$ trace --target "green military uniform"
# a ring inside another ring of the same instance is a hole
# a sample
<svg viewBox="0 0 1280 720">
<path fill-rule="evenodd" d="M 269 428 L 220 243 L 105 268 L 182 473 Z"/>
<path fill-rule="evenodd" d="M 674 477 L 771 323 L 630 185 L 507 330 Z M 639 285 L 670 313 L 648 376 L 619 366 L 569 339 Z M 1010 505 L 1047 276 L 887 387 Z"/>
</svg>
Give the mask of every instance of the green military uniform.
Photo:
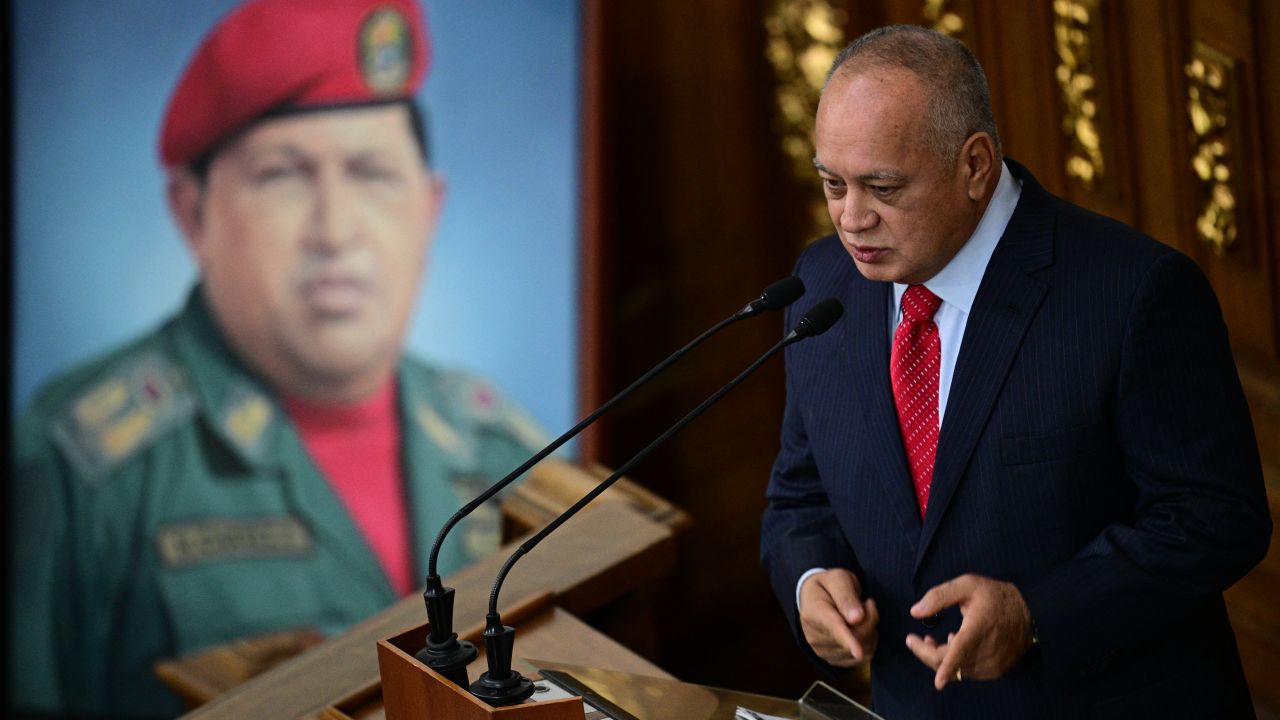
<svg viewBox="0 0 1280 720">
<path fill-rule="evenodd" d="M 247 635 L 300 626 L 334 633 L 390 604 L 397 597 L 371 549 L 307 452 L 280 405 L 233 355 L 217 330 L 197 287 L 183 311 L 155 333 L 52 383 L 39 395 L 17 429 L 11 631 L 13 696 L 20 706 L 60 713 L 174 715 L 182 706 L 152 675 L 153 662 Z M 397 375 L 404 475 L 416 572 L 424 578 L 426 556 L 436 532 L 462 503 L 527 459 L 541 442 L 540 434 L 521 412 L 504 403 L 483 380 L 405 360 Z M 496 546 L 500 529 L 497 509 L 488 509 L 454 533 L 441 552 L 441 571 L 449 572 Z"/>
</svg>

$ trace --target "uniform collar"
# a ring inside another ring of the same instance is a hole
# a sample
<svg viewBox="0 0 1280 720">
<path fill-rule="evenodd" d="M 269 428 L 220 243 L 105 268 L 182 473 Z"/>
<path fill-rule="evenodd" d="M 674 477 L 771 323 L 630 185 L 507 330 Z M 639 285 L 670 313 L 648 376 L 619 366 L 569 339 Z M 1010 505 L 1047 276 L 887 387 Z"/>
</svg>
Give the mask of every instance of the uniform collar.
<svg viewBox="0 0 1280 720">
<path fill-rule="evenodd" d="M 191 384 L 208 429 L 249 467 L 273 464 L 286 455 L 287 443 L 297 443 L 293 426 L 277 397 L 231 348 L 204 299 L 202 285 L 192 289 L 175 325 L 175 353 L 190 374 Z M 396 373 L 397 403 L 405 439 L 418 454 L 435 458 L 457 471 L 467 470 L 477 463 L 473 424 L 485 417 L 482 393 L 493 392 L 481 383 L 452 391 L 466 393 L 467 403 L 458 403 L 456 398 L 443 396 L 451 391 L 444 383 L 429 379 L 424 368 L 415 369 L 409 359 L 402 359 Z M 452 408 L 466 408 L 465 414 Z M 413 467 L 416 457 L 407 459 Z"/>
<path fill-rule="evenodd" d="M 419 365 L 416 369 L 407 358 L 402 360 L 397 374 L 400 389 L 399 400 L 406 439 L 415 440 L 432 449 L 423 452 L 433 455 L 456 472 L 467 472 L 479 461 L 476 456 L 474 418 L 468 413 L 458 412 L 462 408 L 471 407 L 459 402 L 454 388 L 447 382 L 436 376 L 435 371 Z M 416 442 L 409 447 L 417 449 Z"/>
<path fill-rule="evenodd" d="M 189 372 L 201 412 L 208 427 L 233 453 L 250 466 L 266 463 L 274 454 L 268 450 L 278 440 L 279 426 L 284 424 L 284 414 L 275 398 L 232 349 L 215 320 L 204 298 L 202 284 L 192 289 L 175 325 L 175 353 Z"/>
</svg>

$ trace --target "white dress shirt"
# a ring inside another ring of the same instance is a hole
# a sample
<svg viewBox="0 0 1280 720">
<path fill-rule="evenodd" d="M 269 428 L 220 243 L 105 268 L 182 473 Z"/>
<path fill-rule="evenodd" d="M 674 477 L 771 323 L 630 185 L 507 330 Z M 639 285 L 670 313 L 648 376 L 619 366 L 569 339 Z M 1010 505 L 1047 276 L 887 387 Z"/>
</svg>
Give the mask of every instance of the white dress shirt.
<svg viewBox="0 0 1280 720">
<path fill-rule="evenodd" d="M 1021 193 L 1021 181 L 1014 178 L 1006 164 L 1002 162 L 1001 174 L 991 200 L 974 232 L 957 253 L 935 276 L 922 284 L 942 301 L 933 319 L 939 330 L 940 354 L 938 413 L 941 428 L 948 399 L 950 386 L 968 318 L 987 265 L 1011 218 Z M 902 316 L 901 299 L 908 285 L 894 283 L 894 300 L 888 324 L 890 346 Z M 799 609 L 799 589 L 810 576 L 827 568 L 812 568 L 799 577 L 796 587 L 796 605 Z"/>
</svg>

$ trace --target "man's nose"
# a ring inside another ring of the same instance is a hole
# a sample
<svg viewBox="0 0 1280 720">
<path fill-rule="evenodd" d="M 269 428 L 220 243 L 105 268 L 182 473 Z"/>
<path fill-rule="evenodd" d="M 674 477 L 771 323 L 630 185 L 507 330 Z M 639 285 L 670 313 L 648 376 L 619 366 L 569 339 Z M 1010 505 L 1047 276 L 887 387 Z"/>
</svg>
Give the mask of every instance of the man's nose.
<svg viewBox="0 0 1280 720">
<path fill-rule="evenodd" d="M 360 203 L 354 188 L 338 172 L 319 173 L 316 182 L 314 216 L 310 241 L 313 247 L 326 251 L 336 251 L 357 240 L 360 232 Z"/>
<path fill-rule="evenodd" d="M 863 193 L 849 192 L 845 196 L 839 219 L 840 229 L 847 233 L 860 233 L 872 229 L 879 221 L 879 215 L 867 206 L 867 200 Z"/>
</svg>

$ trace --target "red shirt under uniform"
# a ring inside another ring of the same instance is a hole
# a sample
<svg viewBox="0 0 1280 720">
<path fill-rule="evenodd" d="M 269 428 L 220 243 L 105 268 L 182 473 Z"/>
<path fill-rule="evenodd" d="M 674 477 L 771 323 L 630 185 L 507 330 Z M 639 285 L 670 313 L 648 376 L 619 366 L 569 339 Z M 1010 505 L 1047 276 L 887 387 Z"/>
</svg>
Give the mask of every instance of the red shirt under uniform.
<svg viewBox="0 0 1280 720">
<path fill-rule="evenodd" d="M 380 391 L 367 400 L 344 406 L 324 406 L 293 398 L 285 399 L 284 405 L 297 427 L 305 447 L 351 516 L 380 563 L 394 590 L 403 597 L 415 589 L 400 449 L 401 443 L 395 381 L 388 381 Z"/>
</svg>

